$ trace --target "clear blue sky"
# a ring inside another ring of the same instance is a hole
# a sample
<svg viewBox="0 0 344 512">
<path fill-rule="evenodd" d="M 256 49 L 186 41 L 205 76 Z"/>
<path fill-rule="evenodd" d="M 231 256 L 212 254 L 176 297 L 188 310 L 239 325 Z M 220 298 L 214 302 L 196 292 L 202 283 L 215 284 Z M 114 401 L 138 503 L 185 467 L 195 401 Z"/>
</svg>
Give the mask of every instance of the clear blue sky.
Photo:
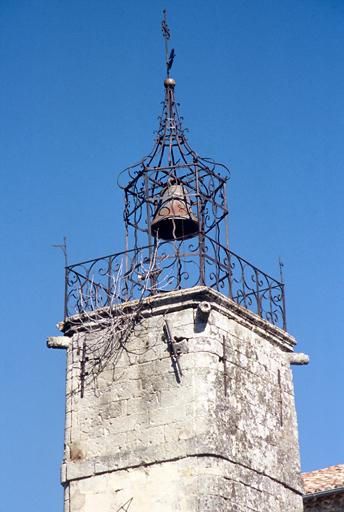
<svg viewBox="0 0 344 512">
<path fill-rule="evenodd" d="M 308 470 L 344 462 L 343 421 L 343 253 L 344 5 L 343 0 L 221 0 L 127 1 L 117 0 L 2 0 L 0 4 L 0 143 L 2 248 L 1 283 L 2 338 L 1 377 L 1 510 L 62 512 L 62 489 L 59 484 L 59 468 L 63 451 L 65 353 L 45 349 L 45 337 L 59 333 L 54 326 L 63 316 L 63 255 L 51 246 L 68 236 L 70 262 L 123 250 L 122 197 L 116 186 L 117 173 L 151 149 L 163 92 L 163 45 L 160 26 L 162 9 L 167 6 L 176 58 L 172 76 L 177 80 L 176 92 L 192 146 L 201 154 L 229 164 L 232 175 L 230 193 L 232 249 L 272 275 L 278 275 L 278 256 L 286 263 L 288 330 L 299 339 L 299 350 L 310 354 L 311 365 L 294 370 L 303 470 Z"/>
</svg>

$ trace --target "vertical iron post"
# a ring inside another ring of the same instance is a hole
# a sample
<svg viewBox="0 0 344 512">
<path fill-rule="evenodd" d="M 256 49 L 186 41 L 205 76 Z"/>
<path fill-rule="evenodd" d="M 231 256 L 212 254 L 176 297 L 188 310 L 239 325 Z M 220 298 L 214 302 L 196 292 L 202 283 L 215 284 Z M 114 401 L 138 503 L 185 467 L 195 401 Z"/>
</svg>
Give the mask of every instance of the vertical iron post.
<svg viewBox="0 0 344 512">
<path fill-rule="evenodd" d="M 112 285 L 112 278 L 113 280 L 112 271 L 112 258 L 113 257 L 109 256 L 108 261 L 108 277 L 107 288 L 106 292 L 107 296 L 105 305 L 111 306 L 111 297 L 112 291 L 111 293 Z"/>
<path fill-rule="evenodd" d="M 228 263 L 228 295 L 230 299 L 233 299 L 232 280 L 231 256 L 230 250 L 229 237 L 229 214 L 227 200 L 227 189 L 226 180 L 224 183 L 224 206 L 225 210 L 227 213 L 224 219 L 225 225 L 226 248 L 227 257 Z"/>
<path fill-rule="evenodd" d="M 205 267 L 204 234 L 204 222 L 203 207 L 203 203 L 201 206 L 201 200 L 199 186 L 199 178 L 197 165 L 196 161 L 194 166 L 195 170 L 196 189 L 197 205 L 197 214 L 199 225 L 199 231 L 198 235 L 199 243 L 199 251 L 200 273 L 200 284 L 205 286 Z"/>
<path fill-rule="evenodd" d="M 125 222 L 125 273 L 127 276 L 129 269 L 129 241 L 128 222 L 128 216 L 127 212 L 128 202 L 128 193 L 126 189 L 125 191 L 125 218 L 124 216 Z M 130 299 L 129 298 L 129 293 L 128 284 L 125 285 L 126 295 L 126 300 Z"/>
<path fill-rule="evenodd" d="M 68 315 L 68 290 L 69 272 L 69 267 L 66 266 L 65 269 L 65 281 L 64 300 L 64 319 L 65 321 Z"/>
<path fill-rule="evenodd" d="M 280 257 L 279 259 L 280 280 L 281 287 L 282 303 L 283 328 L 286 332 L 287 330 L 286 309 L 285 290 L 284 275 L 283 270 L 284 264 L 281 259 Z"/>
<path fill-rule="evenodd" d="M 149 263 L 151 272 L 149 278 L 150 283 L 150 287 L 152 294 L 156 294 L 156 283 L 155 262 L 153 268 L 151 268 L 152 262 L 152 245 L 151 224 L 151 220 L 150 203 L 151 199 L 149 196 L 149 186 L 148 173 L 147 169 L 144 169 L 144 180 L 145 194 L 146 210 L 147 232 L 148 236 L 149 258 Z M 156 239 L 154 239 L 154 250 L 156 243 Z M 155 250 L 154 253 L 155 255 Z"/>
<path fill-rule="evenodd" d="M 259 271 L 256 267 L 254 270 L 255 275 L 256 289 L 255 295 L 256 295 L 257 308 L 257 312 L 258 316 L 262 317 L 262 308 L 260 292 L 259 285 Z"/>
</svg>

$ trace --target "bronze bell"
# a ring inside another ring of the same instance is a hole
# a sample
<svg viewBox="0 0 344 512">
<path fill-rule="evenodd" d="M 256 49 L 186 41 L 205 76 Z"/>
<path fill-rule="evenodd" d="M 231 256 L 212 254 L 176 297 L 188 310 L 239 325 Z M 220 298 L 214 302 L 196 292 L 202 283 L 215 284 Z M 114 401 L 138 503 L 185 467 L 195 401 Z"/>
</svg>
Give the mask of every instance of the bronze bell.
<svg viewBox="0 0 344 512">
<path fill-rule="evenodd" d="M 153 236 L 163 240 L 181 240 L 193 237 L 199 232 L 199 224 L 197 219 L 192 212 L 190 199 L 184 187 L 178 183 L 175 179 L 170 179 L 166 188 L 163 190 L 161 199 L 154 216 L 151 226 L 151 233 Z"/>
</svg>

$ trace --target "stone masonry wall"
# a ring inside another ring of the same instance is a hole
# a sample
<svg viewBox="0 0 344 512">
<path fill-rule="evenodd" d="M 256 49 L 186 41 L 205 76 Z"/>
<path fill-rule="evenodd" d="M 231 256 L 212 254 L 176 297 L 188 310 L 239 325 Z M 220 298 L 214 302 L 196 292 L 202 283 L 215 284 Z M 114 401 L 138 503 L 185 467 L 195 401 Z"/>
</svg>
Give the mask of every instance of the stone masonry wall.
<svg viewBox="0 0 344 512">
<path fill-rule="evenodd" d="M 299 512 L 303 511 L 300 478 L 297 430 L 291 372 L 286 354 L 293 349 L 294 339 L 213 291 L 203 288 L 170 293 L 149 302 L 139 325 L 118 357 L 115 366 L 102 371 L 96 380 L 80 392 L 81 358 L 83 343 L 92 343 L 102 334 L 102 330 L 78 329 L 76 321 L 67 335 L 73 335 L 68 351 L 65 459 L 62 469 L 62 481 L 65 487 L 66 512 L 116 511 L 145 512 L 165 511 L 204 512 L 246 511 L 265 512 Z M 180 356 L 179 360 L 183 374 L 178 381 L 163 332 L 165 318 L 169 322 Z M 211 306 L 209 318 L 200 317 L 197 306 L 201 300 L 207 300 Z"/>
</svg>

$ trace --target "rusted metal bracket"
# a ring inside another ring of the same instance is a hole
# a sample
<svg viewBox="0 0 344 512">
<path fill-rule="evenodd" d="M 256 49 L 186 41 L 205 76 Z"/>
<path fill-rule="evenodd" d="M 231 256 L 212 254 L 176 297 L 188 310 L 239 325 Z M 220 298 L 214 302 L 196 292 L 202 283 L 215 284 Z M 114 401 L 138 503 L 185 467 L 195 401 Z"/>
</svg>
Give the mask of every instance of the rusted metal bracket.
<svg viewBox="0 0 344 512">
<path fill-rule="evenodd" d="M 170 353 L 172 364 L 176 377 L 178 383 L 180 383 L 182 375 L 183 375 L 181 367 L 179 361 L 179 355 L 176 349 L 174 337 L 172 335 L 170 327 L 168 322 L 165 318 L 164 329 L 164 333 L 166 337 L 167 344 L 169 353 Z"/>
<path fill-rule="evenodd" d="M 86 376 L 87 378 L 88 373 L 86 370 L 86 366 L 88 359 L 86 352 L 87 347 L 86 346 L 86 341 L 83 341 L 83 342 L 80 367 L 80 395 L 82 399 L 84 396 L 85 382 Z"/>
<path fill-rule="evenodd" d="M 227 365 L 227 361 L 226 344 L 226 340 L 224 335 L 223 337 L 222 344 L 223 350 L 223 354 L 221 358 L 220 359 L 221 362 L 223 362 L 223 369 L 224 387 L 224 396 L 227 396 L 228 392 L 228 382 Z"/>
</svg>

